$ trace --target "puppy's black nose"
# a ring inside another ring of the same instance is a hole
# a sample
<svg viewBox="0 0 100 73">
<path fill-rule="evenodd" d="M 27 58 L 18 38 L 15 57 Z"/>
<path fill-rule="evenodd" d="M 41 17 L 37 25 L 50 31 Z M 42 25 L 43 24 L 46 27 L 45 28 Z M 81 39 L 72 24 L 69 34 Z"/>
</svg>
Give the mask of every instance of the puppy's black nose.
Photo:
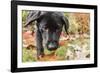
<svg viewBox="0 0 100 73">
<path fill-rule="evenodd" d="M 47 46 L 48 50 L 52 50 L 50 51 L 55 50 L 59 47 L 58 46 L 56 42 L 49 42 Z"/>
</svg>

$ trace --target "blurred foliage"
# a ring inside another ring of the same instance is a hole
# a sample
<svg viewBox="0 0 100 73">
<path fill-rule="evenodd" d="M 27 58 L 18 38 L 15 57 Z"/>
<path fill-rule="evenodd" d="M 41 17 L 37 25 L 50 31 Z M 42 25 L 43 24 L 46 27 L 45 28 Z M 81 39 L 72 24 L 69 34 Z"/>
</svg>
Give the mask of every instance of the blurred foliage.
<svg viewBox="0 0 100 73">
<path fill-rule="evenodd" d="M 27 48 L 23 48 L 23 52 L 22 61 L 25 62 L 32 62 L 37 60 L 36 55 L 36 51 L 32 51 L 32 49 L 30 50 L 25 49 Z"/>
<path fill-rule="evenodd" d="M 61 47 L 57 49 L 55 53 L 57 57 L 58 60 L 64 60 L 66 55 L 67 49 L 67 47 L 63 46 L 61 46 Z"/>
<path fill-rule="evenodd" d="M 30 11 L 24 10 L 22 10 L 22 21 L 24 25 L 26 23 L 26 19 L 29 12 Z"/>
<path fill-rule="evenodd" d="M 29 30 L 34 31 L 35 30 L 34 26 L 35 22 L 32 22 L 31 25 L 30 25 L 26 28 L 24 28 L 25 22 L 26 24 L 27 17 L 30 11 L 31 10 L 22 10 L 22 19 L 23 31 Z M 32 26 L 32 24 L 33 24 L 33 25 Z"/>
</svg>

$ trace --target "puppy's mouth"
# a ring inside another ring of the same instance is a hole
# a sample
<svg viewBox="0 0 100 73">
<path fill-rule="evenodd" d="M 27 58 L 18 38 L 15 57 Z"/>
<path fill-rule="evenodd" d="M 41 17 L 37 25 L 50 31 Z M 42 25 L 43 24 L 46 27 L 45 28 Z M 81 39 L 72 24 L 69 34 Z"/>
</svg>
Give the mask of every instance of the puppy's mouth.
<svg viewBox="0 0 100 73">
<path fill-rule="evenodd" d="M 57 49 L 58 47 L 58 46 L 57 42 L 49 42 L 46 46 L 48 47 L 46 48 L 50 51 L 53 51 Z"/>
</svg>

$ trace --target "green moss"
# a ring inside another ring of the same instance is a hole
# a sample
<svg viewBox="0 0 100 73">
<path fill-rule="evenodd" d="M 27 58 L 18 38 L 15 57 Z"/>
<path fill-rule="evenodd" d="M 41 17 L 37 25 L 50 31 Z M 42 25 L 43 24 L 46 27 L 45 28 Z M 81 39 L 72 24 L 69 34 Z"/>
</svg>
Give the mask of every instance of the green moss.
<svg viewBox="0 0 100 73">
<path fill-rule="evenodd" d="M 28 50 L 25 48 L 23 48 L 23 56 L 22 61 L 25 62 L 32 62 L 36 61 L 36 54 L 35 56 L 32 50 Z"/>
</svg>

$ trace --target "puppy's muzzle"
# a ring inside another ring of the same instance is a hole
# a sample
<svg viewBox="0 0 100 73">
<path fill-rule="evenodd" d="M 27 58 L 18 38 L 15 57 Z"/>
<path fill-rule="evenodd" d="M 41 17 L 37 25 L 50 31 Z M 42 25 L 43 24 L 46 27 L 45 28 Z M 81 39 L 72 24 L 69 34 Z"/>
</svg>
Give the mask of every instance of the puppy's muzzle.
<svg viewBox="0 0 100 73">
<path fill-rule="evenodd" d="M 51 51 L 56 50 L 58 48 L 58 44 L 57 41 L 48 41 L 47 45 L 47 49 Z"/>
</svg>

